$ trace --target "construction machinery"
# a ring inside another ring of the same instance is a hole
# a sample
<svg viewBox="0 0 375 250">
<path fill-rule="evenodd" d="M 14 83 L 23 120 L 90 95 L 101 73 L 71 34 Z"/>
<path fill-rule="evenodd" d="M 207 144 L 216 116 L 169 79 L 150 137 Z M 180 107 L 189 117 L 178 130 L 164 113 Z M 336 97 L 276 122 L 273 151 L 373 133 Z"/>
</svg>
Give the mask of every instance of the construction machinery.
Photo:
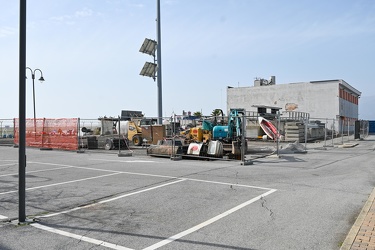
<svg viewBox="0 0 375 250">
<path fill-rule="evenodd" d="M 233 158 L 238 158 L 241 154 L 241 147 L 244 146 L 246 151 L 247 147 L 247 143 L 243 140 L 244 138 L 244 132 L 243 125 L 245 113 L 245 109 L 231 109 L 228 117 L 228 121 L 227 125 L 217 125 L 213 127 L 212 132 L 212 141 L 218 141 L 222 143 L 223 150 L 223 154 Z"/>
<path fill-rule="evenodd" d="M 220 113 L 222 115 L 218 116 L 214 116 L 209 118 L 206 118 L 202 119 L 201 124 L 200 126 L 196 126 L 188 129 L 187 130 L 182 132 L 181 134 L 185 136 L 187 143 L 194 142 L 206 142 L 213 139 L 212 137 L 213 127 L 218 126 L 226 124 L 223 111 L 221 109 L 217 109 Z"/>
<path fill-rule="evenodd" d="M 213 127 L 212 132 L 212 139 L 215 140 L 221 140 L 226 142 L 229 143 L 241 136 L 242 132 L 242 117 L 245 115 L 243 110 L 235 109 L 231 109 L 230 112 L 227 125 L 218 125 Z"/>
<path fill-rule="evenodd" d="M 147 149 L 147 155 L 154 156 L 161 156 L 166 157 L 186 154 L 188 145 L 184 145 L 184 140 L 179 138 L 166 138 L 162 140 L 159 140 L 157 144 L 155 145 L 150 145 Z"/>
<path fill-rule="evenodd" d="M 168 152 L 174 152 L 172 153 L 182 152 L 182 155 L 186 157 L 207 158 L 220 158 L 224 157 L 239 159 L 242 151 L 242 144 L 245 148 L 245 153 L 247 148 L 247 144 L 244 139 L 243 124 L 245 113 L 245 109 L 231 109 L 228 118 L 225 120 L 223 114 L 220 122 L 216 117 L 212 119 L 204 119 L 201 126 L 191 128 L 181 133 L 185 138 L 183 145 L 177 145 L 178 150 L 169 150 L 168 147 L 172 148 L 174 146 L 161 143 L 149 149 L 149 154 L 164 156 Z"/>
<path fill-rule="evenodd" d="M 220 140 L 229 143 L 241 136 L 243 132 L 242 129 L 242 118 L 245 114 L 245 111 L 242 109 L 231 109 L 227 120 L 225 120 L 222 112 L 221 120 L 218 121 L 216 115 L 212 120 L 204 119 L 202 122 L 202 126 L 191 128 L 189 130 L 186 134 L 188 139 L 192 141 L 199 142 L 203 142 L 211 140 Z"/>
<path fill-rule="evenodd" d="M 156 124 L 157 123 L 157 119 L 151 118 L 145 118 L 141 111 L 122 110 L 121 115 L 121 121 L 123 121 L 124 127 L 125 128 L 128 140 L 132 142 L 135 146 L 141 146 L 145 138 L 148 142 L 146 136 L 142 135 L 142 127 L 147 126 L 152 126 Z"/>
<path fill-rule="evenodd" d="M 147 144 L 157 143 L 157 140 L 165 137 L 165 127 L 162 125 L 155 125 L 157 119 L 145 118 L 132 118 L 132 120 L 110 117 L 97 118 L 100 122 L 100 127 L 93 129 L 89 129 L 84 127 L 80 130 L 84 133 L 80 138 L 80 143 L 81 147 L 92 149 L 99 148 L 109 150 L 121 148 L 127 148 L 131 143 L 135 146 L 139 146 Z"/>
<path fill-rule="evenodd" d="M 83 134 L 80 138 L 80 148 L 97 149 L 103 149 L 108 150 L 119 149 L 128 149 L 129 144 L 128 140 L 121 131 L 119 122 L 119 118 L 108 117 L 98 118 L 100 122 L 100 127 L 96 127 L 94 131 L 83 126 L 81 130 Z"/>
</svg>

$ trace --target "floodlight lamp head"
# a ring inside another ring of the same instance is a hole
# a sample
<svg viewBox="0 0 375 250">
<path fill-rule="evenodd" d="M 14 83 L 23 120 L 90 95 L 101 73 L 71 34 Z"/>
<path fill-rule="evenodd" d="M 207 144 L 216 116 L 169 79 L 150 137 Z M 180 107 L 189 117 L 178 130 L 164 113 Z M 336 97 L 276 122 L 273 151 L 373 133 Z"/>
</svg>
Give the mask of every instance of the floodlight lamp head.
<svg viewBox="0 0 375 250">
<path fill-rule="evenodd" d="M 140 73 L 140 75 L 145 76 L 152 77 L 155 81 L 155 77 L 157 70 L 157 64 L 149 62 L 145 62 L 145 63 Z"/>
<path fill-rule="evenodd" d="M 155 52 L 157 44 L 157 42 L 153 40 L 146 38 L 145 39 L 139 51 L 142 53 L 148 54 L 154 56 L 155 56 Z"/>
<path fill-rule="evenodd" d="M 46 80 L 44 79 L 42 75 L 39 79 L 39 81 L 41 81 L 42 82 Z"/>
</svg>

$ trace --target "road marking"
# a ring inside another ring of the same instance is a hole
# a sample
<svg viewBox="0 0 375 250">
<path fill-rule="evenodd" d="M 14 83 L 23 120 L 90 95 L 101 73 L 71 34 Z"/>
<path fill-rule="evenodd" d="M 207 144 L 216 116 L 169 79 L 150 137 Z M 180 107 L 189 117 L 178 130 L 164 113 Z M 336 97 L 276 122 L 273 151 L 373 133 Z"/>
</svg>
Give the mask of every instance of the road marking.
<svg viewBox="0 0 375 250">
<path fill-rule="evenodd" d="M 102 161 L 115 162 L 119 162 L 134 163 L 158 163 L 160 162 L 145 160 L 125 160 L 127 161 L 121 160 L 113 160 L 97 159 L 90 159 L 88 160 L 98 161 Z"/>
<path fill-rule="evenodd" d="M 28 163 L 44 165 L 59 166 L 61 166 L 61 168 L 56 168 L 52 169 L 42 170 L 30 171 L 26 173 L 28 173 L 40 171 L 44 171 L 57 170 L 65 168 L 72 168 L 85 169 L 90 170 L 101 171 L 106 172 L 119 173 L 119 171 L 115 171 L 111 170 L 101 169 L 85 167 L 80 167 L 71 165 L 59 164 L 52 163 L 34 162 L 26 162 Z M 14 174 L 9 174 L 0 176 L 0 177 L 10 175 L 18 175 L 18 173 L 12 173 Z"/>
<path fill-rule="evenodd" d="M 68 167 L 82 169 L 92 170 L 96 171 L 111 172 L 115 172 L 117 173 L 121 171 L 108 170 L 106 169 L 101 169 L 86 167 L 82 167 L 70 165 L 60 164 L 51 163 L 35 162 L 30 162 L 33 163 L 37 164 L 46 165 L 59 166 Z"/>
<path fill-rule="evenodd" d="M 10 219 L 6 216 L 0 215 L 0 221 L 5 221 Z"/>
<path fill-rule="evenodd" d="M 15 163 L 10 163 L 8 164 L 1 164 L 0 167 L 7 166 L 13 166 L 17 164 Z"/>
<path fill-rule="evenodd" d="M 163 184 L 149 188 L 137 191 L 123 195 L 105 200 L 100 201 L 96 203 L 91 204 L 84 206 L 76 207 L 72 209 L 67 210 L 60 212 L 46 215 L 38 216 L 36 217 L 39 218 L 45 218 L 54 216 L 68 213 L 79 210 L 85 208 L 87 208 L 95 206 L 99 204 L 101 204 L 109 202 L 126 197 L 137 194 L 152 190 L 166 186 L 178 183 L 186 180 L 184 179 L 180 179 L 176 181 Z"/>
<path fill-rule="evenodd" d="M 26 191 L 38 189 L 42 188 L 55 186 L 69 184 L 69 183 L 73 183 L 83 181 L 95 179 L 99 178 L 106 177 L 114 175 L 121 174 L 120 172 L 116 172 L 118 173 L 114 173 L 98 176 L 86 178 L 70 181 L 63 182 L 57 183 L 41 186 L 34 187 L 30 188 L 27 188 Z M 0 193 L 0 195 L 12 193 L 18 192 L 18 190 L 14 190 L 12 191 L 4 192 Z"/>
<path fill-rule="evenodd" d="M 114 173 L 119 173 L 124 174 L 135 175 L 153 177 L 163 178 L 174 179 L 183 179 L 193 181 L 211 183 L 215 184 L 228 185 L 251 188 L 266 190 L 270 190 L 272 189 L 258 186 L 245 185 L 243 184 L 229 183 L 212 181 L 189 178 L 172 176 L 164 175 L 150 174 L 134 172 L 120 171 L 104 169 L 86 167 L 82 167 L 70 165 L 59 164 L 51 163 L 36 162 L 32 162 L 30 163 L 46 165 L 58 166 L 62 166 L 62 168 L 70 168 L 83 169 L 96 171 L 100 171 Z M 0 193 L 0 195 L 8 193 L 16 192 L 18 191 L 10 191 L 8 192 Z M 58 169 L 60 168 L 55 168 Z M 39 170 L 42 171 L 44 170 Z M 28 172 L 29 173 L 32 171 Z"/>
<path fill-rule="evenodd" d="M 187 180 L 191 181 L 202 182 L 215 184 L 226 185 L 237 187 L 242 187 L 258 189 L 265 190 L 271 190 L 273 189 L 267 188 L 256 186 L 247 185 L 241 184 L 228 183 L 222 182 L 212 181 L 196 179 L 186 178 Z"/>
<path fill-rule="evenodd" d="M 69 167 L 67 166 L 65 167 L 56 168 L 50 169 L 39 170 L 31 171 L 27 171 L 26 174 L 41 172 L 50 171 L 64 169 L 69 168 L 73 168 L 69 166 Z M 0 175 L 0 177 L 11 176 L 18 176 L 18 173 L 11 173 L 13 174 L 8 174 Z"/>
<path fill-rule="evenodd" d="M 153 250 L 159 248 L 168 244 L 185 236 L 194 232 L 215 222 L 235 212 L 264 197 L 278 190 L 272 189 L 267 192 L 254 198 L 243 203 L 229 210 L 210 219 L 191 228 L 172 236 L 167 239 L 166 239 L 148 247 L 143 249 L 144 250 Z"/>
<path fill-rule="evenodd" d="M 120 171 L 111 170 L 105 169 L 93 168 L 87 167 L 83 167 L 67 165 L 57 164 L 52 163 L 32 162 L 35 163 L 49 165 L 64 166 L 73 168 L 90 170 L 108 172 L 119 173 L 133 175 L 145 176 L 154 177 L 164 178 L 175 179 L 184 179 L 192 181 L 203 182 L 216 184 L 227 185 L 242 187 L 252 188 L 264 190 L 271 190 L 271 188 L 267 188 L 258 186 L 254 186 L 241 184 L 229 183 L 212 181 L 196 179 L 192 178 L 181 177 L 164 175 L 150 174 L 134 172 Z"/>
<path fill-rule="evenodd" d="M 99 171 L 115 173 L 120 173 L 132 175 L 146 176 L 164 178 L 175 179 L 180 177 L 162 175 L 150 174 L 141 173 L 133 172 L 120 171 L 104 169 L 97 168 L 83 167 L 68 165 L 59 164 L 51 163 L 33 162 L 34 163 L 42 164 L 46 165 L 63 166 L 79 169 L 84 169 L 88 170 Z"/>
<path fill-rule="evenodd" d="M 127 194 L 116 197 L 109 199 L 97 202 L 100 203 L 105 203 L 119 199 L 132 195 L 141 193 L 155 189 L 166 186 L 173 184 L 175 184 L 187 180 L 185 179 L 180 179 L 178 180 L 173 182 L 167 183 L 157 186 L 142 190 Z"/>
<path fill-rule="evenodd" d="M 76 180 L 42 186 L 26 189 L 30 190 L 47 187 L 66 184 L 81 181 L 99 178 L 119 174 L 124 174 L 146 176 L 153 177 L 177 179 L 178 180 L 142 190 L 141 190 L 116 197 L 100 201 L 99 202 L 79 207 L 56 213 L 40 216 L 37 218 L 45 218 L 68 213 L 82 209 L 94 206 L 98 204 L 110 202 L 119 199 L 133 195 L 138 194 L 162 187 L 188 180 L 191 181 L 234 186 L 252 188 L 266 190 L 270 190 L 265 193 L 247 201 L 210 219 L 191 228 L 170 237 L 146 248 L 143 250 L 151 250 L 159 248 L 183 237 L 192 233 L 217 221 L 243 208 L 278 190 L 275 189 L 265 188 L 263 187 L 221 182 L 179 177 L 132 172 L 118 171 L 85 167 L 48 163 L 33 162 L 46 165 L 65 166 L 62 168 L 73 168 L 107 172 L 111 172 L 110 174 Z M 87 238 L 89 243 L 90 242 L 115 249 L 129 249 L 109 243 L 98 240 Z M 60 234 L 79 239 L 84 236 L 77 235 L 51 228 L 51 230 Z M 18 191 L 11 191 L 9 192 L 0 193 L 1 194 L 12 193 Z M 119 248 L 112 248 L 114 247 L 121 247 Z"/>
<path fill-rule="evenodd" d="M 76 239 L 80 241 L 83 241 L 94 244 L 98 246 L 101 246 L 117 250 L 133 250 L 133 249 L 125 247 L 115 244 L 95 239 L 80 235 L 75 234 L 60 230 L 56 229 L 36 223 L 29 224 L 36 228 L 60 235 L 65 236 Z"/>
<path fill-rule="evenodd" d="M 61 169 L 66 168 L 71 168 L 91 170 L 95 171 L 110 172 L 111 174 L 75 180 L 47 185 L 30 188 L 25 189 L 27 190 L 31 190 L 60 185 L 89 180 L 99 178 L 105 177 L 117 174 L 124 174 L 144 176 L 153 177 L 163 178 L 176 179 L 180 179 L 193 181 L 211 183 L 216 184 L 229 185 L 241 187 L 253 188 L 266 190 L 270 190 L 270 188 L 266 188 L 257 186 L 244 185 L 242 184 L 228 183 L 212 181 L 204 180 L 189 178 L 171 176 L 163 175 L 149 174 L 133 172 L 119 171 L 103 169 L 92 168 L 88 167 L 81 167 L 69 165 L 51 163 L 35 162 L 30 162 L 30 163 L 46 165 L 59 166 L 63 166 L 60 168 L 51 169 L 43 170 L 30 171 L 26 173 L 29 173 L 41 171 L 49 171 Z M 8 194 L 18 192 L 18 190 L 11 190 L 13 191 L 2 192 L 0 195 Z M 17 174 L 7 174 L 10 175 L 19 175 Z M 7 176 L 6 174 L 2 176 Z"/>
</svg>

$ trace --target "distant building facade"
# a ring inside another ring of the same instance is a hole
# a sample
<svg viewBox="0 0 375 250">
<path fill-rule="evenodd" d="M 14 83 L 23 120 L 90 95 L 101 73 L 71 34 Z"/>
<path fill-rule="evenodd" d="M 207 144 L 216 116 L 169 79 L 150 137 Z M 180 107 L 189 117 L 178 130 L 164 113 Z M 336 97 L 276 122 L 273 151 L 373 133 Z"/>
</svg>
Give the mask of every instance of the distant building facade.
<svg viewBox="0 0 375 250">
<path fill-rule="evenodd" d="M 251 111 L 261 113 L 265 111 L 265 107 L 274 107 L 273 110 L 280 109 L 281 114 L 285 114 L 296 112 L 303 112 L 308 113 L 311 120 L 319 120 L 323 121 L 328 118 L 327 125 L 328 128 L 332 127 L 337 131 L 345 131 L 354 129 L 354 121 L 358 119 L 358 108 L 361 92 L 356 89 L 341 79 L 281 84 L 276 84 L 275 77 L 271 77 L 269 81 L 262 79 L 255 79 L 254 86 L 246 87 L 227 87 L 227 106 L 228 110 L 235 108 L 243 108 L 247 111 Z"/>
</svg>

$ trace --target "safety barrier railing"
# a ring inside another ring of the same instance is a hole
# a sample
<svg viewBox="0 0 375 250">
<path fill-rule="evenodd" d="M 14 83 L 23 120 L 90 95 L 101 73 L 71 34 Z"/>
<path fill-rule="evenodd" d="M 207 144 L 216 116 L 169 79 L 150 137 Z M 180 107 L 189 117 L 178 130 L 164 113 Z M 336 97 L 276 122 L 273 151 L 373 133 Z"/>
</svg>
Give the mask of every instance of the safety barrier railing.
<svg viewBox="0 0 375 250">
<path fill-rule="evenodd" d="M 45 118 L 38 118 L 36 119 L 26 119 L 26 146 L 40 148 L 60 149 L 69 150 L 78 150 L 78 118 L 61 118 L 57 119 Z M 18 133 L 19 127 L 19 119 L 16 118 L 14 121 L 14 143 L 17 145 L 19 141 L 19 137 Z"/>
</svg>

